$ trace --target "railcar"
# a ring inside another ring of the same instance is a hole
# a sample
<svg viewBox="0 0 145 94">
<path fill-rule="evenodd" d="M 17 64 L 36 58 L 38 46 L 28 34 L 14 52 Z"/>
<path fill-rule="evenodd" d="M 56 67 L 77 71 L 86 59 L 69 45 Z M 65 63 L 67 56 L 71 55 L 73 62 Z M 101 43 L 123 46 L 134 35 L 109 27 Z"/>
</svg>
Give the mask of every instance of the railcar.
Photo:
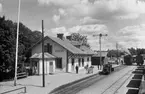
<svg viewBox="0 0 145 94">
<path fill-rule="evenodd" d="M 111 64 L 104 64 L 103 67 L 103 71 L 102 69 L 101 74 L 103 74 L 107 75 L 111 73 L 113 70 L 114 72 L 114 69 Z"/>
</svg>

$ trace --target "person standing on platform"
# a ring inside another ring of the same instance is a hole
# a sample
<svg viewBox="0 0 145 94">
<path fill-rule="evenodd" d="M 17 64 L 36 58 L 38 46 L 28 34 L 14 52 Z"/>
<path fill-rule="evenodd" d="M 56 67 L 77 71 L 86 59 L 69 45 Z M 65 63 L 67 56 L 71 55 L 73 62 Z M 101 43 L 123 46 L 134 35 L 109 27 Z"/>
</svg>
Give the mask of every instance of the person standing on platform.
<svg viewBox="0 0 145 94">
<path fill-rule="evenodd" d="M 79 68 L 77 64 L 76 66 L 76 72 L 78 75 L 78 73 Z"/>
</svg>

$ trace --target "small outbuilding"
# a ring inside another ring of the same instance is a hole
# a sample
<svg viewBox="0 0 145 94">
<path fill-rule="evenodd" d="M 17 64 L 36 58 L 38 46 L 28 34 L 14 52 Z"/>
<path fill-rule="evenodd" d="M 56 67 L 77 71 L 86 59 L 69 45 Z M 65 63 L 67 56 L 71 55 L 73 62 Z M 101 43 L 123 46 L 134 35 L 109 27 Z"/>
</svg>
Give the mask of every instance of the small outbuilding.
<svg viewBox="0 0 145 94">
<path fill-rule="evenodd" d="M 42 53 L 36 53 L 30 57 L 31 59 L 31 61 L 32 73 L 37 75 L 41 75 L 42 73 Z M 51 74 L 55 73 L 55 59 L 56 57 L 48 53 L 44 53 L 44 64 L 45 68 L 44 66 L 45 74 Z"/>
</svg>

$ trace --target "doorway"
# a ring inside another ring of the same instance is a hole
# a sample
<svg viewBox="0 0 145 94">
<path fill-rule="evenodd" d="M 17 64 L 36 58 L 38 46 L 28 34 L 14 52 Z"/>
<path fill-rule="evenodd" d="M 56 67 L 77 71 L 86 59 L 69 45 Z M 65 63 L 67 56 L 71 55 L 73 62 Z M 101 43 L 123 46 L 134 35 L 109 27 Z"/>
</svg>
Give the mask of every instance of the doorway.
<svg viewBox="0 0 145 94">
<path fill-rule="evenodd" d="M 62 69 L 62 58 L 57 58 L 56 61 L 56 68 L 58 68 Z"/>
</svg>

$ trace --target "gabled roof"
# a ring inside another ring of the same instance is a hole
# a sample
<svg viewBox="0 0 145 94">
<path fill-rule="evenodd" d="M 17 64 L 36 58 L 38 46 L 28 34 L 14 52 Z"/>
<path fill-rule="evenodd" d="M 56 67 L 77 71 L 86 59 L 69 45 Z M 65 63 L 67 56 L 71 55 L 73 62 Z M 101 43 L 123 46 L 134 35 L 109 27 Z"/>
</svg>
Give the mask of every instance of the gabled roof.
<svg viewBox="0 0 145 94">
<path fill-rule="evenodd" d="M 45 37 L 49 38 L 63 47 L 69 51 L 74 54 L 88 54 L 82 51 L 78 48 L 74 46 L 68 41 L 64 41 L 58 38 L 47 36 Z"/>
<path fill-rule="evenodd" d="M 82 47 L 83 51 L 80 49 L 76 47 L 72 44 L 71 43 L 69 40 L 64 39 L 62 40 L 56 37 L 46 36 L 44 39 L 44 40 L 49 39 L 50 39 L 58 44 L 67 50 L 74 54 L 81 54 L 88 55 L 92 55 L 92 53 L 93 52 L 89 51 L 89 49 L 83 48 Z M 42 42 L 42 40 L 40 40 L 40 41 L 36 43 L 36 44 L 31 47 L 31 49 L 36 46 Z"/>
<path fill-rule="evenodd" d="M 42 53 L 35 53 L 35 54 L 30 57 L 30 58 L 41 59 L 42 57 Z M 48 53 L 44 53 L 44 57 L 45 59 L 49 59 L 56 58 L 56 57 Z"/>
<path fill-rule="evenodd" d="M 93 54 L 91 55 L 96 54 L 94 51 L 89 48 L 85 46 L 81 46 L 80 48 L 81 50 L 86 52 L 88 54 Z"/>
</svg>

